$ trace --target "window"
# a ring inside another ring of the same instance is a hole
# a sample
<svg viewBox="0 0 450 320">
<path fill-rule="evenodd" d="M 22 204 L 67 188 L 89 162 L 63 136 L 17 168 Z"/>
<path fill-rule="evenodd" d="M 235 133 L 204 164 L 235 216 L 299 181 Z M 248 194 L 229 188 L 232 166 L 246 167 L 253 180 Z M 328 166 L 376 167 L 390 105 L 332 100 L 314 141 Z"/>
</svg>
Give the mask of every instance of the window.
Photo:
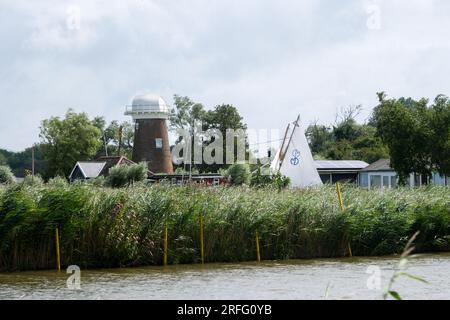
<svg viewBox="0 0 450 320">
<path fill-rule="evenodd" d="M 368 179 L 368 174 L 366 173 L 361 173 L 360 176 L 360 186 L 363 187 L 367 187 L 369 186 Z"/>
<path fill-rule="evenodd" d="M 332 182 L 334 183 L 339 181 L 340 182 L 351 183 L 355 183 L 357 178 L 357 174 L 338 173 L 333 173 L 332 176 Z"/>
<path fill-rule="evenodd" d="M 397 185 L 397 176 L 392 176 L 390 177 L 391 183 L 391 188 L 395 188 Z"/>
<path fill-rule="evenodd" d="M 320 174 L 320 177 L 322 181 L 324 184 L 327 183 L 331 183 L 331 175 L 329 174 Z"/>
<path fill-rule="evenodd" d="M 370 187 L 373 188 L 380 188 L 382 180 L 381 179 L 381 175 L 371 175 L 370 178 Z"/>
<path fill-rule="evenodd" d="M 385 188 L 389 188 L 390 177 L 388 176 L 383 176 L 383 187 Z"/>
<path fill-rule="evenodd" d="M 433 181 L 432 179 L 434 185 L 443 186 L 445 186 L 445 177 L 440 175 L 437 173 L 433 173 L 433 178 L 432 176 Z"/>
<path fill-rule="evenodd" d="M 417 187 L 421 186 L 421 176 L 418 174 L 414 174 L 414 186 Z"/>
<path fill-rule="evenodd" d="M 155 144 L 157 149 L 162 149 L 163 147 L 163 143 L 162 138 L 156 138 L 155 140 Z"/>
</svg>

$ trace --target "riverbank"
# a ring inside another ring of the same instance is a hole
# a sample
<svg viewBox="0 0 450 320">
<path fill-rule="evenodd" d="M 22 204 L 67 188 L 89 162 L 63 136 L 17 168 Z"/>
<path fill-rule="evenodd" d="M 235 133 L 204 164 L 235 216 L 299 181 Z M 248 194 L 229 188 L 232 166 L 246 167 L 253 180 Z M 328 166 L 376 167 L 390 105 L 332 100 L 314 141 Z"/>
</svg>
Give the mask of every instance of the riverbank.
<svg viewBox="0 0 450 320">
<path fill-rule="evenodd" d="M 110 189 L 101 187 L 76 185 L 38 186 L 15 185 L 0 188 L 0 271 L 54 269 L 56 264 L 55 243 L 55 227 L 60 227 L 61 259 L 63 267 L 74 263 L 82 268 L 119 267 L 146 265 L 159 265 L 163 263 L 164 231 L 166 223 L 168 227 L 168 263 L 200 263 L 200 214 L 204 222 L 204 262 L 228 262 L 256 260 L 256 231 L 260 238 L 261 259 L 274 260 L 347 256 L 349 242 L 354 256 L 388 255 L 401 252 L 408 238 L 417 231 L 422 231 L 416 241 L 417 252 L 450 251 L 450 189 L 443 187 L 429 187 L 417 189 L 367 190 L 346 186 L 342 187 L 345 212 L 341 211 L 333 186 L 307 190 L 286 190 L 281 192 L 266 189 L 185 187 L 156 185 L 149 187 L 139 185 L 123 189 Z"/>
</svg>

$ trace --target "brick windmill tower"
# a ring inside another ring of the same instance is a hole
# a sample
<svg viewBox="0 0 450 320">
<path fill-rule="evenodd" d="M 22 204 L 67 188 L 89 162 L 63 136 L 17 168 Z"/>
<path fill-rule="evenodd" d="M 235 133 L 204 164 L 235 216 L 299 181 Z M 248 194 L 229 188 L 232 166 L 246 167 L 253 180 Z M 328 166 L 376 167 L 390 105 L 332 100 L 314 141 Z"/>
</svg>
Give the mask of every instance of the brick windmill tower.
<svg viewBox="0 0 450 320">
<path fill-rule="evenodd" d="M 134 148 L 133 149 L 132 160 L 137 163 L 142 162 L 147 162 L 149 170 L 155 173 L 161 173 L 172 174 L 173 170 L 172 159 L 169 142 L 167 122 L 170 112 L 168 105 L 163 98 L 157 95 L 148 94 L 138 95 L 133 98 L 131 106 L 126 106 L 126 110 L 125 115 L 131 115 L 135 124 Z"/>
</svg>

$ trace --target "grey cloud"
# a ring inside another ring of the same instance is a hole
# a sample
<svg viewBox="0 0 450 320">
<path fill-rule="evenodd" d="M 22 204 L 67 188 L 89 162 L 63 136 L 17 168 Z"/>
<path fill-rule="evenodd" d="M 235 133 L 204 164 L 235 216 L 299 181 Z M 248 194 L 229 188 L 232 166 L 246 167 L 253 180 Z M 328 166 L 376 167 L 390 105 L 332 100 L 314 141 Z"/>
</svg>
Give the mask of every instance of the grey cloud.
<svg viewBox="0 0 450 320">
<path fill-rule="evenodd" d="M 342 106 L 363 103 L 365 108 L 364 119 L 376 103 L 376 91 L 385 90 L 392 96 L 405 95 L 434 97 L 437 93 L 448 93 L 450 84 L 444 79 L 450 70 L 448 36 L 450 24 L 447 14 L 450 5 L 445 1 L 330 1 L 154 1 L 146 0 L 114 1 L 74 1 L 72 5 L 80 6 L 80 30 L 66 30 L 67 5 L 55 0 L 27 1 L 4 0 L 0 14 L 0 40 L 3 51 L 0 63 L 0 91 L 3 101 L 0 111 L 0 147 L 19 150 L 38 140 L 38 127 L 41 119 L 54 115 L 63 115 L 67 107 L 112 119 L 125 120 L 123 108 L 137 91 L 149 90 L 163 94 L 169 102 L 173 94 L 187 95 L 210 106 L 221 103 L 233 103 L 240 109 L 250 128 L 281 128 L 300 112 L 305 124 L 318 118 L 322 122 L 333 121 L 335 112 Z M 381 30 L 372 31 L 366 27 L 368 3 L 381 7 Z"/>
</svg>

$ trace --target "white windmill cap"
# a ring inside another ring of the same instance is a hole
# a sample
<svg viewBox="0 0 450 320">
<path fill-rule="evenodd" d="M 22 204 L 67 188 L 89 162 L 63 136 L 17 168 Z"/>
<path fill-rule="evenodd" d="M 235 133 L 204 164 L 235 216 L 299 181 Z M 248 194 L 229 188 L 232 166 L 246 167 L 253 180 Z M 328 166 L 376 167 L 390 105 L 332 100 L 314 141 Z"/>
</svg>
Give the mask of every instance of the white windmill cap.
<svg viewBox="0 0 450 320">
<path fill-rule="evenodd" d="M 142 107 L 152 107 L 149 109 L 159 112 L 168 112 L 170 111 L 168 105 L 164 99 L 160 96 L 155 94 L 143 94 L 141 95 L 137 95 L 133 98 L 132 103 L 132 108 L 135 109 L 139 109 Z"/>
<path fill-rule="evenodd" d="M 170 109 L 166 101 L 160 96 L 156 94 L 146 93 L 148 94 L 140 94 L 133 97 L 131 106 L 127 106 L 125 114 L 128 115 L 132 115 L 134 119 L 157 118 L 167 118 L 170 112 Z"/>
</svg>

